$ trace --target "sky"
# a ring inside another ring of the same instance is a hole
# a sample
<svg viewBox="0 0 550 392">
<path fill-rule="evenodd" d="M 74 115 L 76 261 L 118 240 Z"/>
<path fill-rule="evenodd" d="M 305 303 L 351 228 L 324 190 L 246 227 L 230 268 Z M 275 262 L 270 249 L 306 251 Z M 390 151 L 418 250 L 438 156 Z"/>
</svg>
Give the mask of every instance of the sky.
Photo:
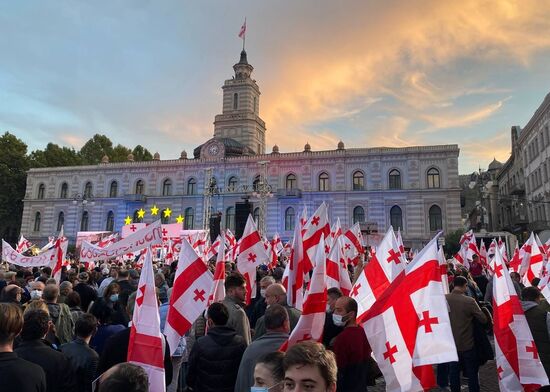
<svg viewBox="0 0 550 392">
<path fill-rule="evenodd" d="M 0 133 L 11 132 L 26 142 L 30 150 L 42 149 L 50 142 L 78 149 L 96 133 L 106 134 L 112 141 L 132 148 L 138 143 L 168 159 L 177 159 L 183 149 L 189 152 L 213 136 L 214 115 L 221 113 L 223 81 L 231 78 L 243 44 L 237 33 L 247 17 L 246 49 L 261 91 L 260 115 L 267 125 L 267 152 L 277 143 L 281 152 L 301 151 L 307 141 L 314 150 L 335 149 L 339 139 L 348 147 L 404 146 L 455 143 L 460 147 L 459 171 L 465 174 L 487 166 L 494 158 L 504 162 L 510 154 L 510 128 L 515 125 L 525 126 L 550 89 L 550 1 L 467 1 L 402 1 L 330 0 L 268 1 L 98 0 L 18 1 L 0 0 Z"/>
</svg>

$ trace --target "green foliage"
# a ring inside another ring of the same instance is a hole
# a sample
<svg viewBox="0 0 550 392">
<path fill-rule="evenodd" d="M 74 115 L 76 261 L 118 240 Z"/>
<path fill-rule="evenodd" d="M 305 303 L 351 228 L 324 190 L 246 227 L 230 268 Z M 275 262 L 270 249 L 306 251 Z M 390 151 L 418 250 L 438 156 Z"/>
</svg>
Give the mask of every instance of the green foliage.
<svg viewBox="0 0 550 392">
<path fill-rule="evenodd" d="M 112 142 L 107 136 L 103 135 L 95 134 L 91 139 L 86 142 L 80 151 L 80 155 L 82 159 L 82 164 L 94 165 L 100 163 L 104 155 L 111 157 L 113 154 L 113 147 Z"/>
<path fill-rule="evenodd" d="M 450 233 L 446 236 L 445 237 L 445 244 L 444 248 L 447 255 L 451 256 L 455 254 L 459 251 L 460 247 L 460 239 L 464 232 L 462 229 L 459 229 L 455 231 Z"/>
<path fill-rule="evenodd" d="M 49 143 L 44 150 L 36 150 L 31 153 L 29 157 L 31 167 L 49 167 L 72 166 L 82 165 L 82 160 L 80 154 L 72 148 L 65 147 L 61 147 L 53 143 Z"/>
<path fill-rule="evenodd" d="M 128 148 L 119 144 L 113 149 L 112 155 L 108 157 L 110 162 L 123 162 L 127 161 L 127 159 L 128 155 L 133 151 Z"/>
<path fill-rule="evenodd" d="M 152 154 L 145 148 L 141 145 L 137 145 L 133 150 L 132 153 L 134 156 L 134 160 L 137 161 L 151 161 L 153 158 Z"/>
</svg>

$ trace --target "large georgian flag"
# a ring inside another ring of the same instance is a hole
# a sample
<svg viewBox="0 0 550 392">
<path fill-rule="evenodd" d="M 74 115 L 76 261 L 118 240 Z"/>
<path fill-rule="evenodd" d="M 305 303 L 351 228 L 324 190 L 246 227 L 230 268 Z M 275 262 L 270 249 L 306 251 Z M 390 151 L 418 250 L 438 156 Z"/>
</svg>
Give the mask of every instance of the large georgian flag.
<svg viewBox="0 0 550 392">
<path fill-rule="evenodd" d="M 420 391 L 434 386 L 432 364 L 449 362 L 458 360 L 450 324 L 438 260 L 437 235 L 406 267 L 405 272 L 399 275 L 365 315 L 360 318 L 378 364 L 384 376 L 388 391 Z"/>
<path fill-rule="evenodd" d="M 327 255 L 326 262 L 327 288 L 335 287 L 340 289 L 345 296 L 349 296 L 352 286 L 348 271 L 347 272 L 341 244 L 341 236 L 337 236 L 333 241 L 329 254 Z"/>
<path fill-rule="evenodd" d="M 537 349 L 519 300 L 502 257 L 501 250 L 497 247 L 492 263 L 494 272 L 493 291 L 493 314 L 497 373 L 501 391 L 519 391 L 524 390 L 528 392 L 537 390 L 543 385 L 548 385 L 549 381 L 539 358 Z"/>
<path fill-rule="evenodd" d="M 539 278 L 541 273 L 544 259 L 543 251 L 541 251 L 542 246 L 539 246 L 537 239 L 533 231 L 530 237 L 522 247 L 520 253 L 523 253 L 522 263 L 520 267 L 520 274 L 522 277 L 522 283 L 526 286 L 531 286 L 531 281 L 535 278 Z"/>
<path fill-rule="evenodd" d="M 343 245 L 344 255 L 347 264 L 352 264 L 355 266 L 357 265 L 360 259 L 360 255 L 364 252 L 363 238 L 361 233 L 360 224 L 357 222 L 351 227 L 346 231 L 341 239 Z"/>
<path fill-rule="evenodd" d="M 193 323 L 205 309 L 207 304 L 207 299 L 212 287 L 213 279 L 212 275 L 202 259 L 191 246 L 188 241 L 184 239 L 180 250 L 179 259 L 173 286 L 164 332 L 169 343 L 172 355 L 178 345 L 180 339 L 191 327 Z"/>
<path fill-rule="evenodd" d="M 217 255 L 217 259 L 215 265 L 214 280 L 209 294 L 207 306 L 214 302 L 221 302 L 225 297 L 225 289 L 224 285 L 225 281 L 225 234 L 220 237 L 220 243 Z"/>
<path fill-rule="evenodd" d="M 312 260 L 315 256 L 317 249 L 320 245 L 321 237 L 326 238 L 330 235 L 330 230 L 331 230 L 328 218 L 328 213 L 326 204 L 323 202 L 308 220 L 303 229 L 303 240 L 304 262 L 304 272 L 307 273 L 314 267 Z M 325 250 L 324 243 L 323 245 L 323 250 Z"/>
<path fill-rule="evenodd" d="M 138 286 L 135 306 L 133 316 L 128 348 L 127 361 L 143 367 L 148 375 L 149 381 L 149 391 L 154 392 L 163 392 L 167 389 L 165 385 L 164 354 L 165 347 L 160 328 L 160 322 L 155 284 L 152 263 L 152 252 L 150 248 L 146 254 Z"/>
<path fill-rule="evenodd" d="M 285 270 L 283 282 L 287 290 L 287 302 L 290 306 L 294 306 L 298 310 L 302 311 L 303 307 L 303 303 L 304 269 L 302 231 L 302 225 L 301 220 L 295 225 L 290 255 Z"/>
</svg>

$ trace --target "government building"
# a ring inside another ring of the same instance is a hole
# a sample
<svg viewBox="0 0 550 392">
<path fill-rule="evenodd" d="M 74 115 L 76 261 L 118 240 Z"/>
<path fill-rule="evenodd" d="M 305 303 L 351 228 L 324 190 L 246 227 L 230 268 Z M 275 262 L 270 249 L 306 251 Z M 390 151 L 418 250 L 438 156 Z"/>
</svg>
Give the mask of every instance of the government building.
<svg viewBox="0 0 550 392">
<path fill-rule="evenodd" d="M 291 238 L 297 217 L 305 206 L 310 214 L 324 201 L 329 205 L 329 218 L 334 222 L 338 217 L 344 230 L 358 221 L 367 239 L 375 239 L 390 226 L 401 229 L 405 246 L 417 249 L 429 241 L 438 230 L 448 233 L 462 227 L 458 167 L 459 149 L 457 145 L 439 145 L 404 147 L 347 148 L 342 141 L 331 150 L 317 151 L 307 143 L 301 152 L 281 152 L 276 144 L 266 153 L 266 125 L 260 116 L 260 88 L 251 75 L 253 68 L 248 62 L 246 52 L 242 50 L 239 62 L 233 66 L 234 76 L 223 84 L 222 113 L 215 116 L 213 137 L 194 149 L 191 157 L 183 150 L 179 159 L 162 160 L 157 152 L 152 161 L 135 162 L 131 154 L 124 163 L 110 163 L 107 155 L 99 165 L 31 169 L 28 173 L 21 233 L 30 240 L 41 243 L 64 227 L 65 234 L 73 242 L 78 231 L 119 231 L 128 215 L 135 222 L 141 221 L 137 211 L 145 210 L 144 223 L 159 219 L 150 215 L 153 205 L 159 208 L 159 218 L 167 208 L 172 214 L 162 220 L 173 224 L 181 214 L 185 229 L 204 229 L 211 220 L 210 216 L 220 217 L 221 229 L 242 230 L 242 210 L 250 211 L 269 237 L 277 232 L 285 240 Z"/>
</svg>

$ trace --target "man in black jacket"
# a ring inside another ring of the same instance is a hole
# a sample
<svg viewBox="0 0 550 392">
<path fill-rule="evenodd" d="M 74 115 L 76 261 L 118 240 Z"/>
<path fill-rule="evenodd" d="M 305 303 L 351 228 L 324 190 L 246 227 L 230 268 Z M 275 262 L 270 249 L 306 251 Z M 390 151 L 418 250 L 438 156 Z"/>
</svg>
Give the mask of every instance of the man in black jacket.
<svg viewBox="0 0 550 392">
<path fill-rule="evenodd" d="M 233 392 L 234 390 L 239 367 L 243 354 L 247 346 L 244 338 L 237 334 L 233 328 L 227 326 L 229 315 L 227 308 L 223 303 L 214 303 L 208 308 L 207 315 L 208 330 L 206 336 L 199 338 L 194 345 L 189 356 L 187 382 L 189 391 L 206 392 L 214 391 L 219 392 Z"/>
<path fill-rule="evenodd" d="M 46 375 L 47 391 L 52 392 L 58 391 L 62 392 L 75 390 L 76 386 L 75 381 L 74 372 L 68 359 L 62 353 L 57 351 L 48 345 L 43 340 L 52 324 L 46 311 L 39 309 L 28 311 L 24 316 L 24 322 L 21 334 L 22 342 L 15 351 L 18 356 L 24 359 L 39 365 L 44 371 Z"/>
<path fill-rule="evenodd" d="M 99 355 L 94 350 L 89 347 L 89 343 L 91 338 L 95 333 L 97 329 L 97 321 L 96 317 L 88 313 L 83 313 L 77 320 L 75 326 L 76 339 L 71 342 L 61 346 L 61 350 L 71 362 L 76 373 L 77 385 L 77 391 L 82 392 L 92 392 L 91 384 L 95 378 L 99 359 Z"/>
</svg>

